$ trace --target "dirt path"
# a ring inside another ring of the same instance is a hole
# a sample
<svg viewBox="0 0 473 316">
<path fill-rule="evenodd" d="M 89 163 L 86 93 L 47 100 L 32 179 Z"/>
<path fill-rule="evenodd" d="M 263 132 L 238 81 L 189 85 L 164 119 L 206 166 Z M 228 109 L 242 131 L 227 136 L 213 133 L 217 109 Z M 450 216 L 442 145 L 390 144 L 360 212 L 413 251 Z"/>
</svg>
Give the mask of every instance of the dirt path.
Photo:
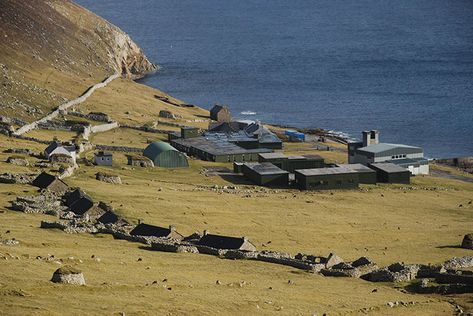
<svg viewBox="0 0 473 316">
<path fill-rule="evenodd" d="M 451 179 L 462 181 L 470 183 L 473 183 L 473 178 L 468 177 L 459 175 L 455 175 L 447 172 L 446 171 L 436 170 L 430 170 L 430 174 L 433 176 L 442 178 Z"/>
</svg>

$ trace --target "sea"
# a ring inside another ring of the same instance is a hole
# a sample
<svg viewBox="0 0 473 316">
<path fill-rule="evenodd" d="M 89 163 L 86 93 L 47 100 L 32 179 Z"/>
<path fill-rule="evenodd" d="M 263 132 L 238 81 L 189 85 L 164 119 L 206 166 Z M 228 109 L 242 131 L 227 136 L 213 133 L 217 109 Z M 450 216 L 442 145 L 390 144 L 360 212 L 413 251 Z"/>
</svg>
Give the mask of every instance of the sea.
<svg viewBox="0 0 473 316">
<path fill-rule="evenodd" d="M 322 128 L 338 132 L 354 139 L 360 138 L 362 130 L 379 129 L 381 141 L 421 146 L 429 158 L 473 156 L 473 0 L 290 0 L 132 0 L 75 0 L 81 5 L 112 22 L 129 34 L 143 49 L 150 60 L 161 67 L 159 71 L 140 80 L 145 84 L 162 90 L 182 100 L 209 109 L 216 103 L 230 106 L 234 117 L 303 128 Z"/>
</svg>

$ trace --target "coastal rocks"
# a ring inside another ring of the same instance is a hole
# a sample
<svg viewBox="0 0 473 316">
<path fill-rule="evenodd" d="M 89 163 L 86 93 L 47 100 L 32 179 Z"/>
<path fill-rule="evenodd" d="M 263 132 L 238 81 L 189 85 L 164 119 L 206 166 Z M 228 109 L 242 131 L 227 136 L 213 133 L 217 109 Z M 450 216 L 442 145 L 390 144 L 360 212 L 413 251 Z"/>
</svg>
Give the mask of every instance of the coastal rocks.
<svg viewBox="0 0 473 316">
<path fill-rule="evenodd" d="M 119 176 L 115 175 L 107 174 L 102 172 L 98 172 L 97 174 L 96 172 L 96 179 L 100 181 L 112 184 L 122 184 L 121 178 Z"/>
<path fill-rule="evenodd" d="M 69 284 L 74 285 L 84 285 L 86 284 L 84 276 L 82 272 L 76 268 L 69 266 L 65 266 L 56 270 L 53 275 L 51 281 L 55 283 Z"/>
<path fill-rule="evenodd" d="M 473 234 L 468 234 L 466 235 L 465 235 L 462 242 L 461 247 L 467 249 L 473 249 Z"/>
</svg>

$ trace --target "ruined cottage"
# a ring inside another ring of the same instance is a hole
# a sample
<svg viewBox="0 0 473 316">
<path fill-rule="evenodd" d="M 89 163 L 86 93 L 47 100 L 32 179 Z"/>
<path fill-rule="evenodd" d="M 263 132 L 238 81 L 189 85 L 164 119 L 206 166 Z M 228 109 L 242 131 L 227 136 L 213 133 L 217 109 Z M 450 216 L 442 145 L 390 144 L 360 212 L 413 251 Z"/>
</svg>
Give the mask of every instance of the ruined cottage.
<svg viewBox="0 0 473 316">
<path fill-rule="evenodd" d="M 231 113 L 228 107 L 226 106 L 216 104 L 210 111 L 210 118 L 215 121 L 220 122 L 230 122 L 231 120 Z"/>
<path fill-rule="evenodd" d="M 139 236 L 155 237 L 160 238 L 165 238 L 179 240 L 183 239 L 183 236 L 176 231 L 175 227 L 171 225 L 167 228 L 151 225 L 143 223 L 139 223 L 135 228 L 130 231 L 130 235 Z"/>
<path fill-rule="evenodd" d="M 32 183 L 32 185 L 37 187 L 41 189 L 47 190 L 56 193 L 60 193 L 64 192 L 68 190 L 68 185 L 61 180 L 57 177 L 52 175 L 45 172 L 43 172 L 35 178 Z"/>
<path fill-rule="evenodd" d="M 245 237 L 233 237 L 225 236 L 210 234 L 205 230 L 203 235 L 200 239 L 197 244 L 201 246 L 211 247 L 217 249 L 227 249 L 247 251 L 257 251 L 256 247 Z"/>
</svg>

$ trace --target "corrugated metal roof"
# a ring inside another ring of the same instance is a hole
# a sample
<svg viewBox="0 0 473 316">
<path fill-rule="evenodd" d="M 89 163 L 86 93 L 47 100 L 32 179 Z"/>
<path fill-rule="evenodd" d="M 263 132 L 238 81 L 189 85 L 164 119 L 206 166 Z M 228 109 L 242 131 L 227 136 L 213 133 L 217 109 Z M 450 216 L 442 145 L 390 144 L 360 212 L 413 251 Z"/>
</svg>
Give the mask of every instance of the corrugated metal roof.
<svg viewBox="0 0 473 316">
<path fill-rule="evenodd" d="M 290 173 L 286 171 L 279 168 L 271 163 L 267 162 L 262 162 L 264 163 L 245 163 L 244 165 L 248 167 L 248 168 L 261 175 L 286 174 Z"/>
<path fill-rule="evenodd" d="M 378 154 L 394 150 L 408 151 L 410 153 L 421 152 L 419 153 L 423 152 L 422 148 L 418 147 L 400 144 L 383 143 L 379 143 L 379 144 L 372 145 L 364 147 L 358 148 L 357 151 L 360 152 L 365 152 L 369 153 Z"/>
<path fill-rule="evenodd" d="M 362 173 L 372 173 L 376 172 L 376 171 L 362 164 L 358 164 L 360 163 L 356 164 L 337 164 L 338 167 L 346 168 L 347 169 Z"/>
<path fill-rule="evenodd" d="M 377 169 L 390 173 L 404 172 L 408 171 L 407 169 L 399 166 L 395 164 L 388 162 L 385 162 L 381 163 L 373 163 L 369 165 L 376 169 Z"/>
</svg>

